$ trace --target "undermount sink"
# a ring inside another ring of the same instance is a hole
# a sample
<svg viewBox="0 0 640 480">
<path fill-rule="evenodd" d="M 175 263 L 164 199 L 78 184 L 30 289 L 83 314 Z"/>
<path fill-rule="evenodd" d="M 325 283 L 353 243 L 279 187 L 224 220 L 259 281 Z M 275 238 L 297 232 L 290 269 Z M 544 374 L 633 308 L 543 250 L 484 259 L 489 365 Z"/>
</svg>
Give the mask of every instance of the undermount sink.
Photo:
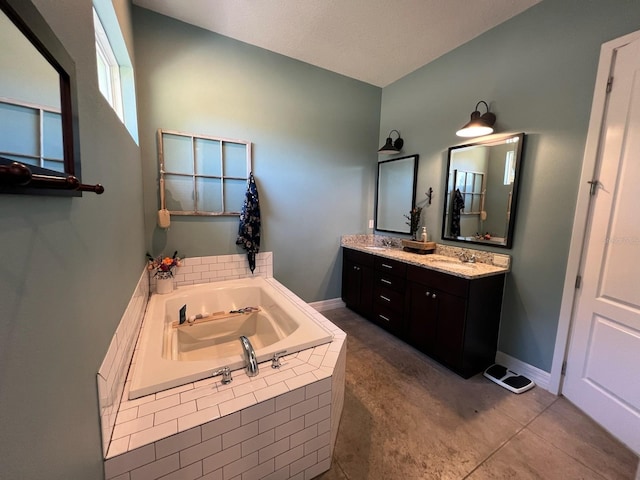
<svg viewBox="0 0 640 480">
<path fill-rule="evenodd" d="M 388 247 L 372 246 L 366 246 L 365 248 L 369 250 L 380 251 L 388 249 L 386 248 Z"/>
<path fill-rule="evenodd" d="M 475 264 L 471 263 L 464 263 L 460 261 L 454 260 L 448 261 L 450 260 L 435 260 L 427 263 L 432 266 L 450 269 L 461 270 L 472 270 L 476 268 Z"/>
</svg>

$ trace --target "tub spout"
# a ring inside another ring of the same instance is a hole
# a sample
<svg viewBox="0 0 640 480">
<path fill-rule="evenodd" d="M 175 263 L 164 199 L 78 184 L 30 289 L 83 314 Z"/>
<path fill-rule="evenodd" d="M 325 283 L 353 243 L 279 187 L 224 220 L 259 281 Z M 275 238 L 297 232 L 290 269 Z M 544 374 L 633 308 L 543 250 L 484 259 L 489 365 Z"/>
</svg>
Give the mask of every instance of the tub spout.
<svg viewBox="0 0 640 480">
<path fill-rule="evenodd" d="M 248 376 L 250 377 L 258 375 L 259 368 L 258 365 L 254 349 L 249 340 L 246 336 L 240 336 L 239 338 L 241 343 L 244 355 L 245 363 L 245 370 Z"/>
</svg>

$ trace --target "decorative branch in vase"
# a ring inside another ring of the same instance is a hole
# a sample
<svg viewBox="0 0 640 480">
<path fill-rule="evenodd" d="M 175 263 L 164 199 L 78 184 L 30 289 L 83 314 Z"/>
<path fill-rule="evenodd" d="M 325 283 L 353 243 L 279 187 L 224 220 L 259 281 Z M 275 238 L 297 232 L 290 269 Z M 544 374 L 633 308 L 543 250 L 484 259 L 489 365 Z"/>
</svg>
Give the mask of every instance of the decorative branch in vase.
<svg viewBox="0 0 640 480">
<path fill-rule="evenodd" d="M 416 206 L 410 211 L 409 215 L 404 215 L 405 218 L 410 221 L 405 222 L 410 228 L 410 233 L 413 240 L 417 240 L 416 235 L 421 216 L 422 208 Z"/>
<path fill-rule="evenodd" d="M 178 253 L 176 250 L 172 257 L 164 257 L 160 255 L 154 258 L 148 253 L 145 254 L 148 261 L 147 268 L 150 271 L 155 271 L 153 276 L 162 279 L 172 278 L 174 268 L 181 266 L 182 259 L 178 257 Z"/>
</svg>

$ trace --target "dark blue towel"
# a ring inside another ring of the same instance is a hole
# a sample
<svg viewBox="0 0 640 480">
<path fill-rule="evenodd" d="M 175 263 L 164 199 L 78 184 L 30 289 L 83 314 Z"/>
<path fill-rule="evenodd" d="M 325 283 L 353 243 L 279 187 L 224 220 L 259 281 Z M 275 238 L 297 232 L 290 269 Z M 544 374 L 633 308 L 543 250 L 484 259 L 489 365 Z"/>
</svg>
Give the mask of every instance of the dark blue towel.
<svg viewBox="0 0 640 480">
<path fill-rule="evenodd" d="M 248 181 L 247 189 L 240 219 L 239 229 L 236 244 L 241 246 L 247 251 L 248 261 L 252 274 L 255 268 L 255 255 L 259 252 L 260 242 L 260 225 L 261 227 L 259 200 L 257 188 L 254 177 L 251 171 Z"/>
</svg>

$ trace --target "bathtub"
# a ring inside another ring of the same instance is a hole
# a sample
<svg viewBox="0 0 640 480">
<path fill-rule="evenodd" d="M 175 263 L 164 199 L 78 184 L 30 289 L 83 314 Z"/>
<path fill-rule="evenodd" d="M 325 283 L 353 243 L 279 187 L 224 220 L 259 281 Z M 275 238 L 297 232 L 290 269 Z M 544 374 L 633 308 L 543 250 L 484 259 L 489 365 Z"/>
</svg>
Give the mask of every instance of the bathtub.
<svg viewBox="0 0 640 480">
<path fill-rule="evenodd" d="M 129 396 L 130 400 L 209 377 L 213 371 L 228 366 L 232 371 L 244 368 L 244 359 L 239 338 L 242 334 L 249 339 L 253 346 L 259 363 L 270 360 L 276 352 L 293 353 L 333 341 L 333 336 L 313 318 L 313 309 L 294 301 L 295 295 L 273 278 L 251 277 L 242 279 L 179 287 L 173 293 L 164 295 L 152 294 L 144 317 L 136 354 L 134 359 Z M 247 307 L 259 307 L 257 311 L 190 325 L 174 326 L 179 320 L 179 311 L 186 304 L 186 317 L 208 313 L 233 311 Z M 259 368 L 270 368 L 270 364 L 263 364 Z"/>
</svg>

